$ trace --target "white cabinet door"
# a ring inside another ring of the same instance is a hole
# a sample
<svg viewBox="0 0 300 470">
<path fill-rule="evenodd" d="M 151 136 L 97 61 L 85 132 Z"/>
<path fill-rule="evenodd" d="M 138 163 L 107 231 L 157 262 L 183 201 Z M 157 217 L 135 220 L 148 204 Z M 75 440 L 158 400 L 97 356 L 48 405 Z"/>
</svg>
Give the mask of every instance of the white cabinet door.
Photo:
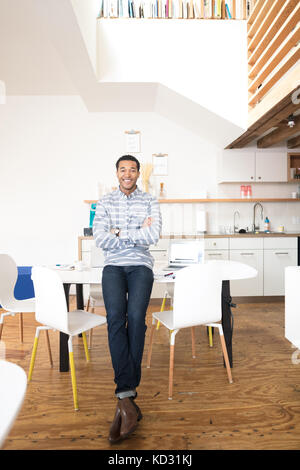
<svg viewBox="0 0 300 470">
<path fill-rule="evenodd" d="M 231 296 L 263 296 L 263 250 L 251 249 L 244 249 L 240 250 L 230 250 L 230 260 L 237 261 L 248 265 L 253 267 L 257 269 L 258 273 L 257 277 L 249 279 L 238 280 L 234 281 L 230 281 L 230 288 Z"/>
<path fill-rule="evenodd" d="M 287 153 L 285 152 L 272 151 L 268 150 L 245 151 L 233 150 L 224 150 L 222 154 L 220 169 L 219 179 L 219 183 L 228 182 L 287 182 Z"/>
<path fill-rule="evenodd" d="M 271 250 L 270 249 L 264 250 L 264 295 L 269 296 L 284 295 L 285 289 L 284 280 L 285 268 L 289 266 L 297 266 L 297 249 L 291 249 L 279 248 Z"/>
<path fill-rule="evenodd" d="M 257 151 L 256 154 L 256 165 L 255 176 L 256 182 L 287 182 L 287 153 L 283 152 Z"/>
<path fill-rule="evenodd" d="M 205 261 L 218 260 L 229 260 L 229 251 L 227 250 L 205 250 L 204 253 L 204 257 Z"/>
<path fill-rule="evenodd" d="M 254 182 L 255 178 L 255 151 L 244 152 L 235 150 L 224 150 L 222 156 L 221 167 L 220 169 L 219 182 Z"/>
<path fill-rule="evenodd" d="M 300 298 L 299 294 L 300 278 L 300 266 L 295 267 L 288 267 L 285 271 L 285 336 L 295 347 L 300 348 Z"/>
</svg>

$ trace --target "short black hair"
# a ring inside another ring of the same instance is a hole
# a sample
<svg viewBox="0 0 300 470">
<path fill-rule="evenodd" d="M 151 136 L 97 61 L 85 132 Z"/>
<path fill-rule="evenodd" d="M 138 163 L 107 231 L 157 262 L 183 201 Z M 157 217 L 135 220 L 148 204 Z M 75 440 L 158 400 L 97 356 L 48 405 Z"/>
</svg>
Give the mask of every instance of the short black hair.
<svg viewBox="0 0 300 470">
<path fill-rule="evenodd" d="M 137 170 L 140 171 L 140 164 L 136 157 L 135 157 L 131 155 L 123 155 L 117 160 L 116 164 L 116 168 L 118 171 L 119 163 L 122 161 L 133 161 L 135 162 L 137 166 Z"/>
</svg>

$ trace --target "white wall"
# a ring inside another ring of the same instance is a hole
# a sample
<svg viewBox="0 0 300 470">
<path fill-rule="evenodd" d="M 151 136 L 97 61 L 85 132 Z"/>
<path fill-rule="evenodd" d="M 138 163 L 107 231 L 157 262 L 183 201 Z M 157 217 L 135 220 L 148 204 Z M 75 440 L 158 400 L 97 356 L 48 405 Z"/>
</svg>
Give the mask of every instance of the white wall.
<svg viewBox="0 0 300 470">
<path fill-rule="evenodd" d="M 79 97 L 8 97 L 6 105 L 0 106 L 0 169 L 2 177 L 0 193 L 0 210 L 1 216 L 0 249 L 12 254 L 19 265 L 30 265 L 36 263 L 62 263 L 73 262 L 77 256 L 77 236 L 83 234 L 83 228 L 89 224 L 89 207 L 82 202 L 86 199 L 95 199 L 98 195 L 97 185 L 99 181 L 108 186 L 116 185 L 115 161 L 126 152 L 124 131 L 134 128 L 141 131 L 142 147 L 141 161 L 151 161 L 152 153 L 165 152 L 170 155 L 170 174 L 167 185 L 168 195 L 176 195 L 182 186 L 187 191 L 196 189 L 201 181 L 211 192 L 215 186 L 215 147 L 202 141 L 195 135 L 152 113 L 88 113 Z M 195 173 L 193 166 L 199 168 Z"/>
<path fill-rule="evenodd" d="M 0 250 L 11 254 L 20 265 L 67 263 L 77 259 L 77 236 L 83 234 L 83 228 L 89 225 L 89 205 L 82 203 L 86 199 L 98 199 L 98 181 L 107 186 L 116 185 L 115 164 L 118 157 L 126 153 L 124 131 L 132 128 L 141 131 L 141 154 L 137 155 L 141 162 L 150 162 L 153 153 L 169 153 L 169 175 L 164 178 L 168 197 L 202 197 L 204 190 L 211 196 L 238 197 L 239 185 L 217 185 L 217 164 L 221 149 L 205 141 L 195 134 L 154 113 L 88 113 L 79 97 L 9 97 L 6 104 L 0 106 L 0 170 L 1 174 L 0 199 L 1 226 L 0 235 Z M 219 225 L 232 224 L 234 210 L 239 209 L 242 223 L 248 224 L 251 220 L 253 204 L 210 204 L 197 206 L 208 211 L 208 230 L 213 231 L 218 230 Z M 197 207 L 186 203 L 183 214 L 180 205 L 162 205 L 164 225 L 164 233 L 190 233 L 195 229 L 192 217 Z M 267 203 L 267 213 L 272 223 L 284 224 L 288 230 L 300 230 L 300 225 L 293 224 L 293 219 L 299 212 L 299 203 Z M 289 196 L 295 185 L 281 184 L 258 185 L 252 185 L 254 197 Z M 161 178 L 156 178 L 157 185 Z"/>
<path fill-rule="evenodd" d="M 100 5 L 100 0 L 71 0 L 71 3 L 76 15 L 77 20 L 80 27 L 81 33 L 84 39 L 89 56 L 92 64 L 96 74 L 97 72 L 97 21 L 96 19 L 99 13 Z"/>
<path fill-rule="evenodd" d="M 245 21 L 173 20 L 162 19 L 158 20 L 140 19 L 136 20 L 124 19 L 100 19 L 98 23 L 98 60 L 99 80 L 109 82 L 158 82 L 239 126 L 247 129 L 247 38 Z"/>
</svg>

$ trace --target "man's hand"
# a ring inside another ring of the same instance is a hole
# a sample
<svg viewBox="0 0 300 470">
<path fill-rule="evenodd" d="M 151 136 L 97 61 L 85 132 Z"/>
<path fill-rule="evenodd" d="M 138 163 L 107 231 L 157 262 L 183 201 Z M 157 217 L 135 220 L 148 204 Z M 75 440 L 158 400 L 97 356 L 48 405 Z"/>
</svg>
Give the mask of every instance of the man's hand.
<svg viewBox="0 0 300 470">
<path fill-rule="evenodd" d="M 142 225 L 142 228 L 148 227 L 152 225 L 153 219 L 152 217 L 147 217 L 144 221 Z"/>
<path fill-rule="evenodd" d="M 110 232 L 114 235 L 116 235 L 115 232 L 116 228 L 112 228 L 111 230 L 110 228 Z M 119 228 L 119 237 L 121 232 L 121 231 Z"/>
</svg>

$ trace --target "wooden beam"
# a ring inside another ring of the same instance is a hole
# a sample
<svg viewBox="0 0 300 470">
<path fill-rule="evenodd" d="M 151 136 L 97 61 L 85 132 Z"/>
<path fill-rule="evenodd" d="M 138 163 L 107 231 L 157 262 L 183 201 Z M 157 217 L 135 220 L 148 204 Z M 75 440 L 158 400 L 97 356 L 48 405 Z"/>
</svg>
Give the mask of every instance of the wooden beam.
<svg viewBox="0 0 300 470">
<path fill-rule="evenodd" d="M 262 18 L 258 28 L 255 34 L 252 38 L 250 43 L 249 44 L 249 50 L 253 51 L 258 45 L 261 41 L 269 27 L 271 26 L 282 6 L 282 0 L 274 0 L 269 6 L 266 13 Z"/>
<path fill-rule="evenodd" d="M 254 140 L 258 138 L 263 134 L 270 129 L 274 127 L 278 127 L 280 123 L 290 115 L 296 112 L 300 108 L 300 104 L 295 104 L 291 102 L 290 104 L 285 107 L 281 110 L 275 115 L 255 130 L 247 134 L 245 132 L 238 142 L 234 145 L 231 144 L 229 148 L 242 148 Z"/>
<path fill-rule="evenodd" d="M 273 0 L 265 0 L 265 1 L 259 13 L 248 31 L 248 37 L 249 43 L 251 43 L 262 22 L 263 22 L 266 16 L 272 7 L 272 4 Z"/>
<path fill-rule="evenodd" d="M 255 21 L 260 11 L 264 4 L 264 1 L 266 0 L 258 0 L 255 5 L 253 9 L 249 18 L 248 19 L 248 26 L 250 30 L 251 26 Z"/>
<path fill-rule="evenodd" d="M 269 74 L 269 75 L 265 80 L 260 88 L 258 88 L 256 92 L 249 101 L 249 106 L 255 106 L 266 94 L 270 90 L 277 85 L 280 79 L 284 77 L 288 72 L 300 59 L 300 44 L 298 44 L 296 48 L 295 46 L 290 52 L 279 64 L 273 72 Z"/>
<path fill-rule="evenodd" d="M 286 0 L 282 7 L 281 11 L 277 15 L 271 26 L 270 26 L 261 40 L 262 41 L 258 44 L 255 43 L 255 38 L 248 43 L 248 51 L 253 55 L 248 59 L 253 62 L 257 60 L 257 55 L 260 55 L 266 48 L 278 31 L 283 25 L 298 3 L 298 0 Z"/>
<path fill-rule="evenodd" d="M 291 97 L 292 95 L 300 85 L 300 62 L 286 75 L 282 79 L 264 98 L 261 103 L 257 104 L 248 114 L 248 129 L 254 125 L 258 128 L 262 119 L 265 123 L 270 117 L 275 115 L 277 111 L 291 102 Z"/>
<path fill-rule="evenodd" d="M 295 148 L 300 147 L 300 135 L 298 136 L 293 138 L 287 141 L 287 148 L 291 149 Z"/>
<path fill-rule="evenodd" d="M 300 106 L 300 104 L 293 103 L 292 98 L 295 91 L 297 91 L 298 87 L 291 91 L 283 98 L 269 110 L 266 112 L 250 126 L 247 131 L 226 147 L 227 149 L 238 148 L 242 148 L 250 142 L 259 137 L 263 133 L 272 127 L 277 127 L 280 121 L 281 121 L 290 114 L 294 113 Z M 300 87 L 300 81 L 298 78 L 299 85 Z M 267 97 L 264 99 L 267 100 Z"/>
<path fill-rule="evenodd" d="M 286 20 L 279 29 L 274 28 L 273 35 L 271 30 L 269 29 L 265 34 L 261 41 L 250 56 L 248 60 L 248 64 L 252 67 L 255 74 L 259 71 L 261 67 L 261 63 L 265 63 L 265 57 L 270 57 L 277 49 L 281 45 L 284 40 L 298 23 L 300 19 L 300 3 L 298 3 Z M 283 18 L 279 17 L 281 22 Z"/>
<path fill-rule="evenodd" d="M 284 140 L 288 137 L 293 135 L 300 131 L 300 116 L 298 116 L 294 118 L 295 124 L 295 126 L 291 128 L 286 124 L 285 123 L 280 125 L 280 127 L 269 134 L 262 138 L 257 141 L 257 147 L 260 148 L 267 148 L 272 146 Z"/>
<path fill-rule="evenodd" d="M 250 70 L 249 75 L 251 82 L 249 89 L 250 92 L 254 92 L 259 85 L 259 84 L 264 82 L 264 81 L 274 69 L 297 44 L 300 39 L 300 23 L 293 29 L 285 40 L 279 45 L 274 53 L 267 57 L 265 57 L 265 62 L 261 60 L 259 65 L 257 64 Z"/>
</svg>

